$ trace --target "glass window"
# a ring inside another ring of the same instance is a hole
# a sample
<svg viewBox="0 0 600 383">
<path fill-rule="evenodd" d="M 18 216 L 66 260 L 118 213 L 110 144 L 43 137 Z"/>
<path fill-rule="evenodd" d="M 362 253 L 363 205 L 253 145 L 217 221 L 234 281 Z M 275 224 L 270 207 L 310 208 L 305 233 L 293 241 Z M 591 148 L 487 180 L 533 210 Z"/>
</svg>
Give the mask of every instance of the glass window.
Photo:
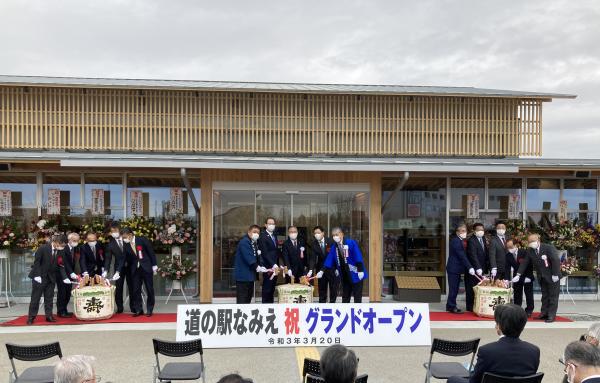
<svg viewBox="0 0 600 383">
<path fill-rule="evenodd" d="M 595 211 L 597 208 L 597 193 L 598 181 L 595 179 L 566 179 L 564 181 L 563 200 L 567 200 L 568 211 Z"/>
<path fill-rule="evenodd" d="M 127 185 L 127 197 L 129 200 L 131 191 L 137 190 L 142 192 L 142 204 L 143 216 L 151 218 L 161 218 L 169 216 L 170 190 L 173 186 L 183 188 L 183 212 L 184 216 L 195 219 L 195 211 L 180 176 L 166 175 L 164 176 L 132 176 L 128 178 Z M 200 184 L 199 179 L 189 178 L 193 188 L 199 188 Z M 131 204 L 128 202 L 127 213 L 131 217 Z M 197 193 L 196 197 L 198 200 L 199 196 Z"/>
<path fill-rule="evenodd" d="M 466 211 L 467 207 L 467 199 L 469 194 L 479 194 L 479 205 L 480 209 L 484 209 L 484 196 L 485 182 L 483 178 L 453 178 L 451 181 L 451 209 L 462 209 Z"/>
<path fill-rule="evenodd" d="M 86 174 L 85 177 L 84 193 L 85 207 L 90 212 L 92 203 L 92 193 L 94 189 L 99 189 L 104 190 L 104 205 L 105 209 L 104 213 L 107 217 L 111 217 L 115 219 L 123 219 L 124 215 L 123 194 L 123 177 L 119 175 Z"/>
<path fill-rule="evenodd" d="M 15 174 L 7 174 L 3 175 L 0 175 L 0 190 L 11 190 L 12 204 L 13 208 L 18 207 L 37 207 L 36 198 L 36 191 L 37 187 L 35 175 Z"/>
<path fill-rule="evenodd" d="M 557 210 L 560 197 L 560 180 L 556 179 L 547 179 L 527 178 L 527 211 L 540 211 Z"/>
<path fill-rule="evenodd" d="M 44 174 L 42 205 L 45 214 L 48 200 L 48 194 L 50 189 L 60 189 L 60 197 L 61 215 L 82 215 L 83 211 L 81 208 L 81 174 L 58 174 Z"/>
<path fill-rule="evenodd" d="M 520 205 L 522 189 L 522 179 L 518 178 L 511 179 L 493 178 L 488 178 L 488 208 L 493 209 L 508 210 L 508 202 L 510 194 L 515 194 L 519 195 L 519 211 L 521 207 Z"/>
</svg>

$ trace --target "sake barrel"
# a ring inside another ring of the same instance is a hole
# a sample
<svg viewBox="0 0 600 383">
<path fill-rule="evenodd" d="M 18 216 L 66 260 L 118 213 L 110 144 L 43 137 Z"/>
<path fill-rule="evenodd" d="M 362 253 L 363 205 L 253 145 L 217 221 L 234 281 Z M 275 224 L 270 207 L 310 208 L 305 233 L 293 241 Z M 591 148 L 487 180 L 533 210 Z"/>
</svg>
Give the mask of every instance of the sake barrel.
<svg viewBox="0 0 600 383">
<path fill-rule="evenodd" d="M 76 289 L 73 289 L 71 293 L 74 300 L 74 314 L 77 319 L 87 321 L 99 320 L 111 318 L 114 313 L 115 309 L 114 301 L 115 286 L 105 286 L 98 285 L 94 286 L 89 286 Z"/>
<path fill-rule="evenodd" d="M 473 311 L 477 316 L 484 317 L 493 318 L 495 309 L 499 305 L 510 303 L 512 292 L 512 288 L 504 288 L 492 286 L 476 286 L 473 288 L 475 297 Z"/>
<path fill-rule="evenodd" d="M 313 287 L 302 284 L 286 284 L 277 286 L 278 302 L 281 303 L 312 303 Z"/>
</svg>

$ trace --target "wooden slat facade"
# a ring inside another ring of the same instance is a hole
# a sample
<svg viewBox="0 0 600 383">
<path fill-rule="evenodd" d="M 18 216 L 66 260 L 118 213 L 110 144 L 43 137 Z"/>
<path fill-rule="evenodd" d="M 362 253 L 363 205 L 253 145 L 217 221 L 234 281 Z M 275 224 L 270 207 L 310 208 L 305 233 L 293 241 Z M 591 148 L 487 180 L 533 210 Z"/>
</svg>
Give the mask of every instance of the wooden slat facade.
<svg viewBox="0 0 600 383">
<path fill-rule="evenodd" d="M 445 156 L 510 157 L 541 155 L 541 125 L 542 99 L 426 96 L 392 96 L 217 92 L 154 90 L 0 86 L 0 149 L 25 150 L 53 149 L 60 150 L 101 151 L 172 152 L 356 156 Z"/>
</svg>

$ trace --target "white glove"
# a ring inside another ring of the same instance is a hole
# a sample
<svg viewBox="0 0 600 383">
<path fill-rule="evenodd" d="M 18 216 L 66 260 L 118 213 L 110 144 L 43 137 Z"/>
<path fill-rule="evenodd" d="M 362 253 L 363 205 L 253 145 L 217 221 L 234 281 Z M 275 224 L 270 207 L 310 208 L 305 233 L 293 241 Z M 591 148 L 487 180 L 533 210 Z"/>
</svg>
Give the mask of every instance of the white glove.
<svg viewBox="0 0 600 383">
<path fill-rule="evenodd" d="M 517 274 L 512 280 L 513 283 L 518 283 L 520 279 L 520 274 Z"/>
<path fill-rule="evenodd" d="M 532 282 L 530 278 L 526 277 L 524 280 L 524 283 L 531 283 Z"/>
<path fill-rule="evenodd" d="M 288 275 L 291 279 L 292 278 L 294 277 L 292 271 L 293 270 L 288 270 Z"/>
<path fill-rule="evenodd" d="M 358 272 L 358 276 L 359 280 L 362 280 L 364 277 L 364 272 Z"/>
<path fill-rule="evenodd" d="M 471 275 L 475 275 L 475 272 L 474 268 L 470 268 L 468 271 L 469 274 Z"/>
<path fill-rule="evenodd" d="M 319 271 L 316 275 L 317 280 L 318 279 L 322 278 L 323 274 L 324 274 L 323 271 Z"/>
<path fill-rule="evenodd" d="M 154 274 L 157 274 L 158 268 L 158 266 L 154 265 L 153 267 L 152 265 L 152 270 Z"/>
<path fill-rule="evenodd" d="M 477 269 L 476 272 L 477 275 L 482 276 L 482 269 Z"/>
<path fill-rule="evenodd" d="M 496 277 L 497 273 L 497 268 L 492 268 L 491 273 L 491 275 L 493 278 Z"/>
<path fill-rule="evenodd" d="M 267 269 L 263 266 L 257 266 L 256 271 L 256 272 L 263 273 L 267 272 Z"/>
<path fill-rule="evenodd" d="M 70 284 L 72 283 L 69 278 L 65 278 L 62 282 L 65 284 Z"/>
<path fill-rule="evenodd" d="M 74 280 L 77 280 L 77 276 L 74 272 L 70 274 L 70 278 Z"/>
<path fill-rule="evenodd" d="M 311 277 L 313 273 L 311 269 L 307 274 L 306 276 L 309 278 Z"/>
<path fill-rule="evenodd" d="M 276 264 L 274 264 L 272 268 L 274 270 L 280 269 L 278 268 L 280 267 Z"/>
<path fill-rule="evenodd" d="M 103 277 L 101 278 L 106 278 L 107 274 L 107 271 L 103 271 L 101 275 Z"/>
<path fill-rule="evenodd" d="M 39 277 L 34 277 L 34 281 L 35 281 L 40 284 L 42 283 L 42 278 L 38 276 Z"/>
<path fill-rule="evenodd" d="M 113 276 L 112 280 L 115 281 L 119 280 L 120 278 L 120 273 L 118 272 L 116 272 Z"/>
<path fill-rule="evenodd" d="M 335 272 L 335 276 L 338 277 L 339 277 L 339 272 L 336 268 Z"/>
<path fill-rule="evenodd" d="M 557 282 L 558 282 L 560 278 L 558 276 L 554 276 L 553 274 L 552 279 L 552 281 L 556 283 Z"/>
</svg>

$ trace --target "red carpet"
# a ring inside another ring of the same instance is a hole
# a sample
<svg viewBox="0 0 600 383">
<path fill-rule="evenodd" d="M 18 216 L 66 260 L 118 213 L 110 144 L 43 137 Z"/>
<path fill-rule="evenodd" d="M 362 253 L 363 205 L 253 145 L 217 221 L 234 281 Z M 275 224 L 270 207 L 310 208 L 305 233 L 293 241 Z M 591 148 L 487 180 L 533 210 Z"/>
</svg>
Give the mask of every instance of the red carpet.
<svg viewBox="0 0 600 383">
<path fill-rule="evenodd" d="M 97 321 L 82 321 L 78 320 L 74 317 L 70 318 L 56 318 L 58 322 L 52 323 L 45 322 L 45 316 L 38 316 L 33 325 L 74 325 L 100 323 L 169 323 L 176 322 L 176 313 L 156 313 L 151 317 L 142 316 L 134 317 L 129 313 L 123 313 L 121 314 L 116 314 L 109 319 Z M 446 312 L 430 312 L 430 319 L 432 322 L 441 321 L 491 321 L 494 319 L 488 318 L 482 318 L 477 316 L 470 312 L 462 314 L 454 314 Z M 26 326 L 27 316 L 25 315 L 10 321 L 5 322 L 0 325 L 4 326 Z M 557 315 L 556 322 L 572 322 L 572 320 Z M 541 320 L 530 319 L 530 321 L 537 322 L 544 322 Z M 534 316 L 539 314 L 535 312 Z"/>
</svg>

